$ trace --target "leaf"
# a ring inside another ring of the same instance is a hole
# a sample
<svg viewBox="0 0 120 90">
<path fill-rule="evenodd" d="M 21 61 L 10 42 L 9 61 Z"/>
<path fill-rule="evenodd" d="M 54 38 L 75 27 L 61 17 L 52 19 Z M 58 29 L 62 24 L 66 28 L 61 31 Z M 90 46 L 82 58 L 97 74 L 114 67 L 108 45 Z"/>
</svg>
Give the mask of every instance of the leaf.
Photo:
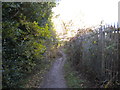
<svg viewBox="0 0 120 90">
<path fill-rule="evenodd" d="M 94 41 L 92 42 L 95 44 L 98 42 Z"/>
</svg>

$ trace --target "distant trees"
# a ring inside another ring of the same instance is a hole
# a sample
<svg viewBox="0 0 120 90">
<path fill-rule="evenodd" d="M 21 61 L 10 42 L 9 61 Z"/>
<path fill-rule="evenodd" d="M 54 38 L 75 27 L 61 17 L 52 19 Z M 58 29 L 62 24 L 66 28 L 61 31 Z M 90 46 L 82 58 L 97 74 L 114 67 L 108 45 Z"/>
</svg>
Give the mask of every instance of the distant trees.
<svg viewBox="0 0 120 90">
<path fill-rule="evenodd" d="M 56 40 L 54 32 L 53 23 L 51 22 L 52 14 L 52 8 L 56 6 L 56 3 L 52 2 L 41 2 L 37 3 L 19 2 L 3 2 L 2 5 L 2 37 L 3 35 L 2 42 L 2 50 L 3 58 L 2 56 L 3 66 L 2 64 L 3 70 L 3 88 L 20 87 L 19 82 L 23 79 L 24 79 L 27 74 L 31 73 L 34 68 L 38 65 L 41 65 L 43 60 L 45 51 L 52 45 L 53 45 Z"/>
</svg>

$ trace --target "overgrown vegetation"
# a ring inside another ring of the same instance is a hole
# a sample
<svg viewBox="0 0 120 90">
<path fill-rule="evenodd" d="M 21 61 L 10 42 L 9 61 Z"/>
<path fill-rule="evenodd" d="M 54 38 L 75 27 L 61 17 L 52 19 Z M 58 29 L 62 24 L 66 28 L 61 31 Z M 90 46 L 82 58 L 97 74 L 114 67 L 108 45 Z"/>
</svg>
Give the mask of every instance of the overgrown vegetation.
<svg viewBox="0 0 120 90">
<path fill-rule="evenodd" d="M 89 32 L 88 32 L 84 30 L 84 32 L 83 33 L 82 30 L 81 29 L 77 36 L 73 38 L 69 41 L 71 42 L 67 42 L 66 46 L 67 50 L 67 55 L 70 56 L 66 59 L 70 62 L 71 62 L 71 67 L 72 65 L 79 74 L 83 73 L 81 74 L 86 77 L 87 77 L 88 80 L 92 82 L 90 83 L 94 83 L 94 86 L 92 87 L 96 87 L 109 88 L 118 87 L 120 86 L 119 77 L 120 70 L 119 69 L 119 57 L 120 59 L 119 52 L 119 38 L 118 38 L 120 34 L 118 28 L 109 27 L 107 28 L 103 28 L 107 30 L 103 31 L 101 28 L 97 29 L 102 31 L 94 31 L 89 30 Z M 86 34 L 84 33 L 85 32 L 88 34 Z"/>
<path fill-rule="evenodd" d="M 85 30 L 78 30 L 78 34 L 75 37 L 71 38 L 69 42 L 65 42 L 65 47 L 63 41 L 58 42 L 58 40 L 56 37 L 55 32 L 52 21 L 52 8 L 56 6 L 56 2 L 41 2 L 37 3 L 29 2 L 3 2 L 2 5 L 2 65 L 3 71 L 2 69 L 3 75 L 2 81 L 3 88 L 9 88 L 32 87 L 36 87 L 40 85 L 34 85 L 38 83 L 39 83 L 42 77 L 42 74 L 48 69 L 51 64 L 51 62 L 57 56 L 61 56 L 61 54 L 57 51 L 60 46 L 64 47 L 66 48 L 67 60 L 67 61 L 65 65 L 65 70 L 66 74 L 65 77 L 67 81 L 69 87 L 76 88 L 86 87 L 86 85 L 82 84 L 87 81 L 85 81 L 80 79 L 79 75 L 86 77 L 91 82 L 96 84 L 97 85 L 93 87 L 100 87 L 104 88 L 115 87 L 119 87 L 120 85 L 120 49 L 120 29 L 113 27 L 104 28 L 102 31 L 102 27 L 97 31 L 89 29 Z M 63 22 L 63 28 L 68 32 L 68 28 L 70 24 L 68 25 Z M 30 77 L 33 76 L 31 80 L 30 81 Z M 67 32 L 63 34 L 67 35 Z M 41 76 L 40 78 L 38 77 Z M 38 80 L 35 79 L 40 79 Z"/>
<path fill-rule="evenodd" d="M 22 84 L 25 80 L 24 79 L 28 76 L 35 70 L 39 69 L 40 70 L 45 67 L 44 66 L 45 64 L 49 64 L 50 60 L 46 60 L 46 54 L 49 53 L 48 51 L 52 50 L 57 47 L 55 46 L 57 41 L 56 36 L 54 32 L 53 23 L 51 22 L 52 14 L 52 8 L 56 6 L 56 3 L 52 2 L 29 3 L 27 2 L 3 2 L 2 5 L 2 50 L 2 55 L 3 53 L 2 59 L 3 65 L 2 63 L 3 71 L 3 80 L 2 85 L 3 83 L 3 88 L 15 88 L 22 87 L 21 82 Z"/>
<path fill-rule="evenodd" d="M 85 86 L 83 86 L 84 81 L 79 78 L 76 71 L 72 68 L 70 62 L 67 61 L 65 64 L 64 69 L 65 67 L 65 78 L 67 82 L 67 86 L 70 88 L 85 88 Z"/>
</svg>

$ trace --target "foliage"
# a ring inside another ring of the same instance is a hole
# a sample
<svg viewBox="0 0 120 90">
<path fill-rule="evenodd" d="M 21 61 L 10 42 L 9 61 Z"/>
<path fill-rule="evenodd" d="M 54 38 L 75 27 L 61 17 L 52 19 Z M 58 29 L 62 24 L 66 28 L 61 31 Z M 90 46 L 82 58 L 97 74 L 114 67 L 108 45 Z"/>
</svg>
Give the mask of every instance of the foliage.
<svg viewBox="0 0 120 90">
<path fill-rule="evenodd" d="M 69 54 L 68 60 L 76 70 L 77 72 L 82 73 L 85 77 L 86 75 L 87 79 L 93 83 L 96 83 L 98 86 L 103 87 L 104 87 L 104 84 L 106 84 L 105 87 L 113 87 L 114 84 L 115 88 L 118 84 L 120 79 L 119 78 L 119 58 L 120 57 L 119 52 L 119 33 L 118 34 L 119 29 L 117 28 L 112 28 L 112 29 L 109 27 L 103 29 L 105 29 L 105 31 L 102 30 L 101 32 L 91 33 L 84 34 L 78 33 L 78 35 L 72 39 L 66 44 L 67 52 L 68 56 Z M 101 30 L 101 28 L 97 29 L 100 30 Z M 118 76 L 117 74 L 118 72 Z M 113 78 L 114 76 L 114 80 Z M 116 32 L 118 33 L 115 33 Z M 75 38 L 77 39 L 74 39 Z"/>
<path fill-rule="evenodd" d="M 31 73 L 34 68 L 38 65 L 43 65 L 44 55 L 48 48 L 53 45 L 56 39 L 55 37 L 56 37 L 54 33 L 53 32 L 53 23 L 51 22 L 52 14 L 52 8 L 55 7 L 56 4 L 53 2 L 45 2 L 35 3 L 11 2 L 3 2 L 2 5 L 2 29 L 3 29 L 2 33 L 3 37 L 2 40 L 3 60 L 3 66 L 2 64 L 3 70 L 3 88 L 20 87 L 20 81 L 26 77 L 27 75 Z"/>
<path fill-rule="evenodd" d="M 79 78 L 76 74 L 76 73 L 71 66 L 70 62 L 68 61 L 67 61 L 64 67 L 65 69 L 65 76 L 67 83 L 67 84 L 69 88 L 82 88 L 82 85 L 81 87 L 83 80 L 79 80 Z"/>
</svg>

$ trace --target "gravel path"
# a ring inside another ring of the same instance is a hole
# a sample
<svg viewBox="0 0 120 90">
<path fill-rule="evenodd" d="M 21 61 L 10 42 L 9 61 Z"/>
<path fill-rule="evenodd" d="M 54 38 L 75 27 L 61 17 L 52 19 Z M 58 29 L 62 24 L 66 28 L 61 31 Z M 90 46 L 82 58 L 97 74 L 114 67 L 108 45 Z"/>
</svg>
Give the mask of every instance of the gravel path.
<svg viewBox="0 0 120 90">
<path fill-rule="evenodd" d="M 65 79 L 64 78 L 63 68 L 66 58 L 65 54 L 61 51 L 60 52 L 62 55 L 62 57 L 56 59 L 52 66 L 50 70 L 47 74 L 45 78 L 41 87 L 42 88 L 67 88 Z"/>
</svg>

